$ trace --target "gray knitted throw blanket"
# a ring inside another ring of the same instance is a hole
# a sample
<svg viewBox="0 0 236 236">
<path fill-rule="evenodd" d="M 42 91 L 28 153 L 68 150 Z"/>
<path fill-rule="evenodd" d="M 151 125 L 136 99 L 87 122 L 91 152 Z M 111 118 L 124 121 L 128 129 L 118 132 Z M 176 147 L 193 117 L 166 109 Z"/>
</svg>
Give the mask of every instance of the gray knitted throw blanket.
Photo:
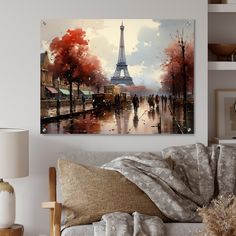
<svg viewBox="0 0 236 236">
<path fill-rule="evenodd" d="M 171 147 L 167 148 L 162 151 L 162 157 L 152 153 L 141 153 L 131 156 L 122 156 L 104 165 L 103 168 L 114 170 L 119 172 L 145 192 L 161 211 L 165 215 L 171 220 L 181 222 L 198 222 L 201 220 L 195 210 L 200 206 L 208 205 L 212 199 L 220 195 L 228 195 L 234 192 L 236 180 L 236 148 L 228 146 L 220 146 L 214 145 L 211 147 L 207 147 L 202 144 L 196 144 L 187 146 Z M 117 212 L 104 215 L 101 221 L 94 224 L 94 236 L 114 236 L 118 235 L 120 236 L 139 235 L 160 236 L 165 235 L 165 230 L 162 222 L 157 216 L 153 217 L 142 215 L 136 212 L 131 215 Z M 172 165 L 167 160 L 171 160 Z"/>
</svg>

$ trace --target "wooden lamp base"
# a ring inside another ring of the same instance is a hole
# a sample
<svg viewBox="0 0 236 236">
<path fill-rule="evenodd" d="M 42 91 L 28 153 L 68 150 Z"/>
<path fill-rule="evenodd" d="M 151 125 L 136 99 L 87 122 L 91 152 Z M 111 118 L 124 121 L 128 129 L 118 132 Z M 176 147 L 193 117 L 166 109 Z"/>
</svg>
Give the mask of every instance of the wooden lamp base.
<svg viewBox="0 0 236 236">
<path fill-rule="evenodd" d="M 7 229 L 0 229 L 0 236 L 23 236 L 24 231 L 24 227 L 22 225 L 14 224 L 13 226 Z"/>
</svg>

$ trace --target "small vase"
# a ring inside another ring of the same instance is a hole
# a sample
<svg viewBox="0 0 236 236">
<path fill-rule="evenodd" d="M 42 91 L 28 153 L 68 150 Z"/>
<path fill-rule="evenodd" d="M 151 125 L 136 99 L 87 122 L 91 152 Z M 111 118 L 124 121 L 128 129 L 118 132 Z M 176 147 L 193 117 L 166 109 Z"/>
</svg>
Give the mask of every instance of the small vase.
<svg viewBox="0 0 236 236">
<path fill-rule="evenodd" d="M 13 187 L 7 182 L 2 182 L 4 181 L 0 179 L 0 228 L 9 228 L 14 224 L 15 218 L 15 196 Z"/>
</svg>

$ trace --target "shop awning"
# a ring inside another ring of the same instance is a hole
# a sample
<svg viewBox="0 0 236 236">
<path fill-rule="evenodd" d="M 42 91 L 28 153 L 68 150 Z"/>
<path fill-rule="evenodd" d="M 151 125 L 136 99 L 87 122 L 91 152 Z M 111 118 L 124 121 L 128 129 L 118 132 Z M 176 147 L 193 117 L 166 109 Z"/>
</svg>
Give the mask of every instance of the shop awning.
<svg viewBox="0 0 236 236">
<path fill-rule="evenodd" d="M 68 96 L 69 94 L 70 96 L 70 91 L 66 89 L 60 89 L 60 90 L 63 94 Z"/>
<path fill-rule="evenodd" d="M 53 94 L 57 94 L 58 92 L 55 88 L 46 86 L 46 89 Z"/>
<path fill-rule="evenodd" d="M 89 90 L 80 90 L 81 93 L 86 96 L 90 96 L 90 95 L 94 94 L 94 92 Z"/>
</svg>

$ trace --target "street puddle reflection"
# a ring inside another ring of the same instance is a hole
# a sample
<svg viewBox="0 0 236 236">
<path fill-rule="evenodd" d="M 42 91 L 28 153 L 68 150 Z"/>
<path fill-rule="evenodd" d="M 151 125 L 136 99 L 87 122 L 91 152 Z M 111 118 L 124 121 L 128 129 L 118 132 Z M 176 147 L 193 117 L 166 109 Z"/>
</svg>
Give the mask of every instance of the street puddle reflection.
<svg viewBox="0 0 236 236">
<path fill-rule="evenodd" d="M 135 112 L 131 105 L 123 109 L 114 109 L 98 111 L 93 110 L 85 112 L 78 116 L 65 120 L 61 120 L 57 122 L 48 123 L 44 128 L 46 133 L 63 134 L 173 134 L 177 134 L 181 133 L 180 126 L 184 126 L 184 115 L 183 108 L 178 107 L 172 112 L 170 104 L 160 105 L 153 109 L 149 107 L 147 101 L 144 100 Z M 187 116 L 186 124 L 192 124 L 193 117 L 191 113 Z M 193 131 L 193 127 L 188 127 L 189 131 Z"/>
</svg>

